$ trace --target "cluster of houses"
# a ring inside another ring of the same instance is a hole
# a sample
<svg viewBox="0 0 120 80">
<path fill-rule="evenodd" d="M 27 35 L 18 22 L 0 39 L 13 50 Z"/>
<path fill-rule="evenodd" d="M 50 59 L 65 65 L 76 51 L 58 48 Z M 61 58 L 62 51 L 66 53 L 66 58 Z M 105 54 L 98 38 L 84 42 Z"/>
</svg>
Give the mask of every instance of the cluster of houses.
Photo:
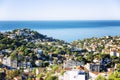
<svg viewBox="0 0 120 80">
<path fill-rule="evenodd" d="M 95 59 L 91 62 L 86 64 L 82 61 L 78 61 L 72 60 L 69 58 L 69 55 L 67 55 L 66 59 L 63 64 L 63 68 L 64 68 L 66 72 L 62 75 L 64 76 L 59 76 L 59 80 L 95 80 L 95 79 L 98 75 L 102 75 L 106 77 L 109 75 L 106 76 L 106 73 L 112 73 L 113 71 L 113 69 L 107 67 L 109 64 L 110 66 L 111 60 L 109 57 L 103 58 L 105 59 L 93 58 Z M 87 52 L 86 51 L 81 49 L 76 49 L 71 51 L 76 51 L 80 52 L 80 55 L 84 55 L 83 53 Z M 102 72 L 103 71 L 105 72 Z"/>
<path fill-rule="evenodd" d="M 29 58 L 27 55 L 25 59 L 27 60 L 19 62 L 18 61 L 17 59 L 12 59 L 11 56 L 9 56 L 5 55 L 5 52 L 8 54 L 12 52 L 13 51 L 11 51 L 7 49 L 4 50 L 0 51 L 0 62 L 4 65 L 2 67 L 4 68 L 5 67 L 9 69 L 18 69 L 23 68 L 32 67 L 32 65 L 30 61 L 29 62 Z M 36 52 L 37 58 L 40 58 L 43 52 L 41 49 L 37 48 L 33 50 Z M 19 58 L 21 56 L 18 55 L 17 57 Z M 36 59 L 36 61 L 37 61 L 37 60 Z"/>
<path fill-rule="evenodd" d="M 104 36 L 106 37 L 98 38 L 93 38 L 89 40 L 85 40 L 83 43 L 83 48 L 87 50 L 87 51 L 92 53 L 95 54 L 99 53 L 110 54 L 110 56 L 120 57 L 120 43 L 119 45 L 120 37 L 118 36 L 113 37 L 109 36 Z"/>
<path fill-rule="evenodd" d="M 53 41 L 57 41 L 51 37 L 48 37 L 45 35 L 40 34 L 40 33 L 36 35 L 33 30 L 32 32 L 30 29 L 19 29 L 17 30 L 16 30 L 12 33 L 5 33 L 3 34 L 7 35 L 8 38 L 13 39 L 17 38 L 17 36 L 22 36 L 26 37 L 24 40 L 24 41 L 28 42 L 29 40 L 28 41 L 27 37 L 30 37 L 33 39 L 31 40 L 30 41 L 36 43 L 40 42 Z M 36 38 L 35 40 L 35 36 L 37 36 Z"/>
<path fill-rule="evenodd" d="M 77 61 L 71 60 L 65 61 L 63 65 L 63 69 L 64 68 L 66 72 L 61 76 L 60 74 L 59 79 L 60 80 L 95 80 L 95 79 L 98 75 L 102 75 L 106 77 L 109 76 L 105 73 L 112 73 L 113 71 L 113 69 L 105 67 L 110 63 L 110 59 L 109 58 L 105 58 L 107 59 L 101 60 L 94 59 L 92 63 L 89 63 L 85 64 Z M 103 71 L 104 70 L 104 72 L 100 72 Z"/>
<path fill-rule="evenodd" d="M 94 59 L 90 64 L 89 61 L 86 65 L 85 63 L 81 61 L 81 62 L 74 60 L 76 59 L 71 60 L 68 54 L 65 54 L 64 57 L 63 62 L 61 59 L 61 55 L 57 54 L 57 55 L 52 52 L 49 53 L 48 54 L 49 57 L 48 61 L 50 65 L 54 65 L 54 61 L 56 61 L 58 65 L 59 64 L 63 63 L 63 68 L 65 71 L 66 72 L 62 75 L 57 75 L 59 80 L 94 80 L 98 75 L 102 75 L 106 77 L 107 74 L 105 73 L 110 73 L 114 70 L 110 68 L 107 68 L 108 64 L 109 66 L 111 62 L 111 59 L 109 58 L 101 59 L 94 58 Z M 87 53 L 85 52 L 95 53 L 99 53 L 101 52 L 97 52 L 98 46 L 99 46 L 103 47 L 103 43 L 106 50 L 102 50 L 102 53 L 109 53 L 110 55 L 111 56 L 120 57 L 120 47 L 117 45 L 113 45 L 114 40 L 109 40 L 111 41 L 107 42 L 104 40 L 103 39 L 101 43 L 91 43 L 91 44 L 84 42 L 85 43 L 83 45 L 85 49 L 84 50 L 80 48 L 76 47 L 72 48 L 72 46 L 71 45 L 67 45 L 71 50 L 71 52 L 79 52 L 81 57 L 82 56 L 83 56 Z M 2 68 L 15 69 L 19 69 L 23 68 L 24 70 L 24 72 L 29 73 L 29 70 L 27 69 L 31 68 L 32 70 L 32 64 L 29 60 L 29 58 L 27 55 L 25 61 L 20 62 L 19 63 L 17 59 L 13 59 L 9 56 L 5 56 L 4 53 L 6 53 L 11 54 L 9 53 L 13 52 L 7 49 L 3 49 L 5 50 L 0 51 L 0 61 L 3 65 L 2 64 Z M 24 30 L 18 30 L 14 32 L 16 33 L 12 33 L 8 35 L 8 38 L 15 39 L 17 35 L 32 36 L 34 35 L 34 33 L 30 33 L 30 30 L 28 29 Z M 37 59 L 36 61 L 35 59 L 35 65 L 38 67 L 40 67 L 41 64 L 42 66 L 41 60 L 45 60 L 44 56 L 42 56 L 43 52 L 44 51 L 39 48 L 34 49 L 34 51 L 36 53 Z M 41 41 L 45 41 L 54 40 L 51 38 L 47 38 L 46 36 L 46 39 L 35 39 L 33 42 L 36 44 Z M 36 75 L 40 73 L 41 71 L 37 67 L 36 74 Z M 53 45 L 56 47 L 63 48 L 63 46 L 59 45 Z M 48 42 L 48 46 L 51 46 L 52 44 L 52 42 Z M 2 74 L 5 72 L 1 70 L 0 69 L 0 74 Z M 111 38 L 108 35 L 107 39 Z M 26 37 L 25 41 L 28 41 Z M 75 58 L 74 54 L 72 57 Z M 53 61 L 53 58 L 57 58 L 55 59 Z M 44 42 L 40 43 L 43 44 L 44 44 Z M 118 39 L 119 41 L 120 39 L 120 38 Z M 46 69 L 41 69 L 44 70 Z M 105 72 L 100 72 L 103 71 Z M 19 58 L 19 55 L 18 56 Z"/>
<path fill-rule="evenodd" d="M 18 69 L 23 68 L 32 67 L 32 64 L 29 62 L 20 62 L 20 63 L 16 60 L 18 59 L 13 59 L 9 56 L 3 56 L 5 57 L 0 57 L 0 61 L 2 64 L 3 65 L 2 68 L 13 69 Z"/>
<path fill-rule="evenodd" d="M 18 36 L 22 36 L 20 35 L 25 36 L 30 36 L 35 34 L 31 33 L 28 33 L 31 31 L 28 29 L 24 30 L 22 29 L 20 30 L 18 30 L 14 33 L 9 34 L 8 37 L 8 38 L 15 39 L 17 35 Z"/>
</svg>

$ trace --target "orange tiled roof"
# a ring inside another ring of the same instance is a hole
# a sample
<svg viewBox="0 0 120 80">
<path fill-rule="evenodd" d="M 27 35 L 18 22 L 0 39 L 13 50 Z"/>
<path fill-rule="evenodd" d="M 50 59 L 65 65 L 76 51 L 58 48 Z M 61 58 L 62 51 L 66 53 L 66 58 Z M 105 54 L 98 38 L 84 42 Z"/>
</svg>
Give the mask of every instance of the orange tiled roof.
<svg viewBox="0 0 120 80">
<path fill-rule="evenodd" d="M 66 68 L 63 70 L 72 70 L 72 68 Z"/>
<path fill-rule="evenodd" d="M 95 71 L 91 73 L 94 73 L 92 74 L 98 75 L 100 73 Z"/>
</svg>

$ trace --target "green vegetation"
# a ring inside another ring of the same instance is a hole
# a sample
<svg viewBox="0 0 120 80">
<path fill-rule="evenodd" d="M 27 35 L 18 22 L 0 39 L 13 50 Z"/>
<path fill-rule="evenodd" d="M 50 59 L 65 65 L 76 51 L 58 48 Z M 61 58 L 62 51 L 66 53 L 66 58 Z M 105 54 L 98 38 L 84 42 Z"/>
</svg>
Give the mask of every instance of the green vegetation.
<svg viewBox="0 0 120 80">
<path fill-rule="evenodd" d="M 81 62 L 85 64 L 87 63 L 91 63 L 96 59 L 100 61 L 103 60 L 109 60 L 105 67 L 108 68 L 112 68 L 117 64 L 116 68 L 117 72 L 110 74 L 109 79 L 110 80 L 120 80 L 120 71 L 119 73 L 120 67 L 120 56 L 116 56 L 112 55 L 111 57 L 110 52 L 112 51 L 120 53 L 120 49 L 118 46 L 120 45 L 119 40 L 120 42 L 120 37 L 118 36 L 110 37 L 112 36 L 107 36 L 99 38 L 90 38 L 82 40 L 73 41 L 72 43 L 67 43 L 62 40 L 54 39 L 45 35 L 43 35 L 35 31 L 33 31 L 29 29 L 17 29 L 10 32 L 8 32 L 0 33 L 0 52 L 1 52 L 0 56 L 1 58 L 6 57 L 6 56 L 11 58 L 13 60 L 17 60 L 17 63 L 22 63 L 20 64 L 26 63 L 25 65 L 30 68 L 31 66 L 37 68 L 45 68 L 45 70 L 41 73 L 37 75 L 36 74 L 36 70 L 34 69 L 33 71 L 29 71 L 30 74 L 27 74 L 27 78 L 29 76 L 28 80 L 31 80 L 31 77 L 35 77 L 41 79 L 39 80 L 43 80 L 43 78 L 46 80 L 58 80 L 58 76 L 55 74 L 56 72 L 61 66 L 65 60 L 70 59 L 72 60 Z M 24 65 L 23 67 L 19 66 L 20 68 L 20 70 L 6 70 L 6 80 L 11 80 L 15 77 L 20 75 L 21 73 L 24 74 L 23 69 L 24 69 Z M 106 80 L 103 76 L 99 75 L 96 79 L 97 80 Z M 66 70 L 61 69 L 60 72 L 62 76 Z M 52 69 L 48 71 L 46 70 L 48 67 Z M 0 67 L 4 66 L 2 65 L 4 64 L 0 63 Z M 29 62 L 29 66 L 28 64 Z"/>
<path fill-rule="evenodd" d="M 58 80 L 58 77 L 56 76 L 49 76 L 44 80 Z"/>
<path fill-rule="evenodd" d="M 98 77 L 94 80 L 108 80 L 103 76 L 99 75 L 100 76 L 96 76 Z"/>
<path fill-rule="evenodd" d="M 3 51 L 5 57 L 6 56 L 10 56 L 13 60 L 16 59 L 17 59 L 18 62 L 24 62 L 26 61 L 26 57 L 28 57 L 30 62 L 31 62 L 34 67 L 36 65 L 34 64 L 36 60 L 38 60 L 43 64 L 38 66 L 40 66 L 45 67 L 49 65 L 48 61 L 49 59 L 49 54 L 47 54 L 52 52 L 53 55 L 57 55 L 53 57 L 56 57 L 57 59 L 58 54 L 62 54 L 61 55 L 68 53 L 67 54 L 69 53 L 70 54 L 69 48 L 67 47 L 67 43 L 66 43 L 63 41 L 58 40 L 56 39 L 50 38 L 44 35 L 38 33 L 38 32 L 30 30 L 31 29 L 17 29 L 10 32 L 0 33 L 1 37 L 0 35 L 0 48 L 1 52 L 3 50 L 7 50 L 7 52 L 5 51 Z M 38 55 L 37 53 L 38 52 L 34 50 L 37 49 L 39 49 L 43 51 L 43 54 L 42 55 Z M 52 60 L 56 59 L 52 57 L 51 60 Z M 62 55 L 61 57 L 61 63 L 62 61 Z"/>
<path fill-rule="evenodd" d="M 111 80 L 120 80 L 120 72 L 116 71 L 115 72 L 109 75 L 108 79 Z"/>
<path fill-rule="evenodd" d="M 21 74 L 20 70 L 7 70 L 6 73 L 6 80 L 11 80 L 15 77 L 19 76 Z"/>
</svg>

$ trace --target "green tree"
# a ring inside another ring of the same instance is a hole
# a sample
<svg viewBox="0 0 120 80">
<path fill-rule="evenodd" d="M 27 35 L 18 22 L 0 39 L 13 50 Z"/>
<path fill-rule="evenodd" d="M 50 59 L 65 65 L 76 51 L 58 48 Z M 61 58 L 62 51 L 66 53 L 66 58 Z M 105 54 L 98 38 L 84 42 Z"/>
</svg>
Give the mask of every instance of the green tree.
<svg viewBox="0 0 120 80">
<path fill-rule="evenodd" d="M 92 62 L 94 58 L 93 54 L 89 53 L 85 56 L 87 56 L 86 59 L 91 62 Z"/>
<path fill-rule="evenodd" d="M 11 80 L 15 77 L 20 75 L 22 73 L 18 70 L 7 70 L 6 73 L 6 80 Z"/>
<path fill-rule="evenodd" d="M 82 61 L 83 60 L 83 56 L 78 56 L 77 59 L 77 61 Z"/>
<path fill-rule="evenodd" d="M 41 78 L 45 75 L 42 74 L 38 74 L 37 77 L 38 78 L 40 79 Z"/>
<path fill-rule="evenodd" d="M 15 51 L 13 52 L 12 52 L 10 56 L 12 60 L 13 59 L 17 59 L 17 52 Z"/>
<path fill-rule="evenodd" d="M 48 76 L 45 80 L 58 80 L 58 77 L 56 76 L 50 76 L 52 75 Z"/>
<path fill-rule="evenodd" d="M 44 67 L 48 66 L 49 64 L 49 62 L 48 61 L 44 61 L 42 65 Z"/>
<path fill-rule="evenodd" d="M 108 80 L 120 80 L 120 72 L 116 71 L 115 72 L 109 75 Z"/>
<path fill-rule="evenodd" d="M 53 71 L 55 71 L 60 67 L 58 65 L 54 65 L 52 68 Z"/>
<path fill-rule="evenodd" d="M 116 66 L 119 71 L 120 69 L 120 63 L 118 64 L 116 65 L 118 66 Z"/>
<path fill-rule="evenodd" d="M 30 78 L 26 79 L 29 80 L 33 80 Z"/>
<path fill-rule="evenodd" d="M 63 70 L 61 70 L 60 74 L 63 75 L 64 75 L 65 71 Z"/>
<path fill-rule="evenodd" d="M 107 79 L 103 76 L 100 75 L 98 76 L 97 77 L 95 80 L 105 80 Z"/>
</svg>

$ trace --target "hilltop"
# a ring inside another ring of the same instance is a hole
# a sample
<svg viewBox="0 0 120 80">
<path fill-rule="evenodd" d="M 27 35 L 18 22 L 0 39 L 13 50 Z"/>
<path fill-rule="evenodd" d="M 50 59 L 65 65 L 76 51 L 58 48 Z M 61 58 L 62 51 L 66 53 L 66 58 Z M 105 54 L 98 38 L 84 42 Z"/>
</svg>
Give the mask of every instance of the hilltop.
<svg viewBox="0 0 120 80">
<path fill-rule="evenodd" d="M 31 40 L 35 41 L 33 40 L 38 40 L 42 42 L 43 42 L 47 41 L 45 42 L 49 41 L 47 42 L 53 41 L 57 41 L 57 39 L 53 39 L 52 37 L 47 37 L 47 35 L 45 35 L 41 34 L 36 31 L 31 30 L 27 28 L 23 28 L 25 29 L 17 29 L 3 33 L 1 33 L 1 37 L 4 36 L 2 37 L 7 37 L 11 39 L 19 39 L 17 40 L 22 39 L 24 39 L 25 41 L 25 39 L 29 41 L 33 41 Z"/>
</svg>

